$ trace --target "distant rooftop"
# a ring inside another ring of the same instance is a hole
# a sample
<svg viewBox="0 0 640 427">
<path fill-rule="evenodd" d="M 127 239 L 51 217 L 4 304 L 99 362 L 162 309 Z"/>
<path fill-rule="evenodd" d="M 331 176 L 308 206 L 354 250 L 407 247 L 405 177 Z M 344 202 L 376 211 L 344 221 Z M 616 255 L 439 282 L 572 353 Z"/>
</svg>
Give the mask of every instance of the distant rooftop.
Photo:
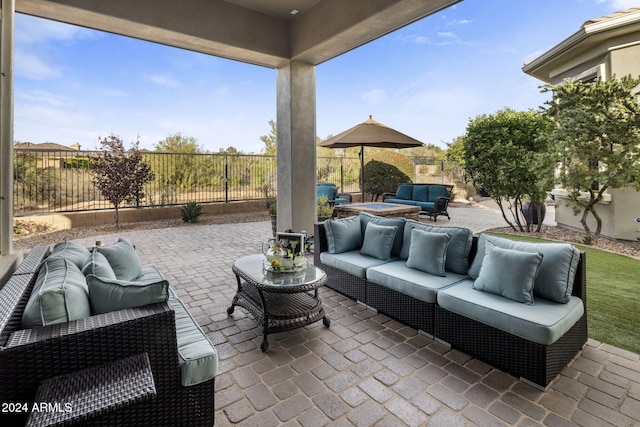
<svg viewBox="0 0 640 427">
<path fill-rule="evenodd" d="M 80 144 L 76 143 L 72 143 L 70 147 L 55 143 L 51 142 L 38 143 L 26 142 L 14 144 L 14 148 L 23 149 L 33 150 L 52 151 L 75 151 L 80 150 Z"/>
</svg>

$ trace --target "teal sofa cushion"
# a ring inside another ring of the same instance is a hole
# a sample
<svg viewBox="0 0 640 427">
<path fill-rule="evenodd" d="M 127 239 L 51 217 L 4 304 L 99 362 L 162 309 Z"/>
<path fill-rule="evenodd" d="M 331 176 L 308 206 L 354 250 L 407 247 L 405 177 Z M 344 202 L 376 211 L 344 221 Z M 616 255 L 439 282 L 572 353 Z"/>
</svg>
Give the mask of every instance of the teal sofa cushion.
<svg viewBox="0 0 640 427">
<path fill-rule="evenodd" d="M 332 254 L 328 252 L 322 252 L 320 255 L 320 259 L 322 263 L 334 268 L 344 271 L 354 276 L 365 279 L 367 270 L 371 267 L 386 263 L 385 261 L 372 257 L 361 255 L 359 250 L 350 251 L 338 254 Z"/>
<path fill-rule="evenodd" d="M 526 304 L 533 304 L 533 288 L 543 257 L 542 253 L 524 252 L 496 247 L 488 241 L 485 248 L 485 257 L 478 277 L 475 281 L 473 287 L 474 289 L 493 293 Z"/>
<path fill-rule="evenodd" d="M 140 261 L 135 251 L 133 244 L 126 238 L 120 237 L 116 243 L 105 246 L 96 246 L 96 250 L 101 253 L 106 257 L 116 276 L 120 280 L 130 281 L 138 277 L 142 273 L 142 269 Z"/>
<path fill-rule="evenodd" d="M 362 234 L 364 234 L 367 225 L 371 222 L 379 225 L 388 226 L 397 226 L 397 232 L 396 232 L 392 249 L 392 255 L 399 256 L 403 243 L 404 225 L 406 220 L 403 218 L 389 218 L 381 217 L 364 212 L 358 214 L 361 222 Z"/>
<path fill-rule="evenodd" d="M 398 229 L 398 226 L 386 226 L 380 225 L 370 222 L 366 227 L 362 247 L 360 251 L 361 254 L 371 256 L 386 261 L 391 260 L 391 252 L 393 245 L 394 239 Z"/>
<path fill-rule="evenodd" d="M 397 199 L 401 199 L 410 200 L 414 197 L 412 197 L 413 191 L 413 184 L 401 184 L 397 189 L 395 197 Z"/>
<path fill-rule="evenodd" d="M 84 246 L 78 243 L 66 240 L 65 241 L 59 242 L 55 244 L 48 258 L 64 258 L 69 260 L 75 264 L 81 270 L 89 260 L 91 255 L 89 250 Z"/>
<path fill-rule="evenodd" d="M 411 231 L 415 228 L 429 232 L 451 234 L 451 238 L 447 247 L 445 270 L 449 272 L 466 275 L 469 268 L 469 255 L 472 247 L 473 235 L 470 229 L 459 227 L 437 227 L 411 220 L 406 220 L 404 228 L 403 244 L 399 255 L 401 259 L 408 260 L 411 241 Z"/>
<path fill-rule="evenodd" d="M 186 387 L 198 384 L 212 379 L 216 376 L 218 369 L 218 355 L 216 349 L 202 330 L 190 314 L 180 299 L 174 293 L 170 289 L 168 303 L 175 313 L 176 332 L 179 360 L 178 360 L 181 371 L 181 384 Z"/>
<path fill-rule="evenodd" d="M 445 186 L 437 185 L 430 185 L 429 191 L 428 202 L 435 202 L 436 198 L 441 197 L 448 197 L 449 193 L 446 187 Z"/>
<path fill-rule="evenodd" d="M 543 345 L 549 345 L 554 343 L 568 331 L 584 315 L 584 305 L 580 298 L 572 296 L 566 304 L 562 304 L 543 298 L 536 298 L 533 305 L 522 304 L 498 295 L 473 289 L 473 280 L 468 279 L 438 292 L 437 297 L 438 305 L 447 310 L 472 319 L 508 333 Z"/>
<path fill-rule="evenodd" d="M 451 238 L 451 234 L 447 233 L 434 233 L 421 230 L 415 228 L 411 230 L 411 240 L 409 252 L 409 256 L 406 263 L 407 267 L 417 269 L 438 276 L 445 276 L 446 253 L 449 242 Z"/>
<path fill-rule="evenodd" d="M 413 195 L 412 199 L 417 202 L 428 202 L 429 200 L 429 185 L 415 185 L 413 191 Z"/>
<path fill-rule="evenodd" d="M 363 241 L 363 235 L 361 227 L 361 222 L 359 216 L 355 216 L 346 218 L 333 220 L 326 220 L 324 223 L 329 253 L 342 253 L 361 248 Z"/>
<path fill-rule="evenodd" d="M 465 279 L 467 275 L 459 275 L 454 273 L 450 273 L 445 276 L 436 276 L 417 269 L 408 268 L 404 260 L 398 260 L 373 266 L 366 270 L 366 276 L 367 280 L 381 285 L 425 302 L 431 303 L 435 303 L 437 299 L 437 293 L 442 290 Z"/>
<path fill-rule="evenodd" d="M 543 258 L 534 287 L 534 294 L 560 303 L 567 303 L 571 296 L 580 253 L 573 245 L 565 243 L 537 243 L 516 241 L 500 237 L 483 234 L 478 239 L 477 253 L 469 270 L 469 276 L 475 280 L 478 276 L 484 259 L 486 242 L 490 242 L 496 246 L 506 249 L 512 249 L 526 252 L 543 253 Z"/>
<path fill-rule="evenodd" d="M 52 325 L 80 319 L 90 316 L 90 309 L 87 285 L 84 275 L 72 261 L 64 258 L 47 258 L 42 262 L 32 291 L 22 315 L 22 327 L 27 328 Z"/>
<path fill-rule="evenodd" d="M 92 313 L 98 314 L 130 308 L 138 307 L 150 304 L 166 301 L 168 297 L 168 290 L 169 286 L 168 282 L 158 270 L 153 266 L 142 268 L 142 273 L 133 281 L 114 279 L 110 279 L 90 274 L 86 276 Z"/>
</svg>

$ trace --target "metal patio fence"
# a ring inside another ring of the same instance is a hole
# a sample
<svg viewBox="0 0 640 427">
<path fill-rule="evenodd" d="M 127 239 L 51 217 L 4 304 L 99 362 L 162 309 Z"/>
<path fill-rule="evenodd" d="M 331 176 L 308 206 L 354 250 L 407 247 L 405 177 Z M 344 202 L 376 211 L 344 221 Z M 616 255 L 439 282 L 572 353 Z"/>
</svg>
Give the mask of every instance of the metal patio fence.
<svg viewBox="0 0 640 427">
<path fill-rule="evenodd" d="M 150 165 L 155 179 L 145 186 L 146 197 L 133 205 L 125 205 L 121 207 L 146 207 L 180 205 L 190 201 L 201 203 L 264 199 L 275 196 L 276 184 L 276 156 L 215 153 L 211 154 L 194 154 L 143 152 L 143 159 Z M 92 166 L 100 152 L 96 151 L 62 150 L 54 151 L 14 148 L 14 214 L 20 216 L 47 213 L 109 209 L 113 206 L 104 199 L 92 182 Z M 360 167 L 358 158 L 336 157 L 320 157 L 317 161 L 317 182 L 332 182 L 339 186 L 341 192 L 360 192 L 359 178 Z M 416 166 L 415 182 L 451 182 L 445 162 L 414 159 Z"/>
</svg>

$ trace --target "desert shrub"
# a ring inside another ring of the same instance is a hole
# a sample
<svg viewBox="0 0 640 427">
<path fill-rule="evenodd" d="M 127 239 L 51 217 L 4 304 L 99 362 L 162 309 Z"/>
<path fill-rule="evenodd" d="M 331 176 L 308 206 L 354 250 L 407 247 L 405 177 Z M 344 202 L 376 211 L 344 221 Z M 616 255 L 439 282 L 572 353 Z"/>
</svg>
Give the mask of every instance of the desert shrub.
<svg viewBox="0 0 640 427">
<path fill-rule="evenodd" d="M 371 161 L 365 164 L 364 171 L 364 177 L 365 181 L 364 186 L 365 193 L 372 194 L 373 200 L 377 200 L 382 193 L 389 192 L 395 192 L 398 186 L 403 183 L 408 183 L 412 181 L 408 176 L 395 166 L 378 161 Z"/>
<path fill-rule="evenodd" d="M 196 223 L 199 221 L 199 217 L 202 213 L 202 205 L 201 205 L 194 201 L 191 201 L 181 206 L 180 210 L 182 221 L 190 223 Z"/>
</svg>

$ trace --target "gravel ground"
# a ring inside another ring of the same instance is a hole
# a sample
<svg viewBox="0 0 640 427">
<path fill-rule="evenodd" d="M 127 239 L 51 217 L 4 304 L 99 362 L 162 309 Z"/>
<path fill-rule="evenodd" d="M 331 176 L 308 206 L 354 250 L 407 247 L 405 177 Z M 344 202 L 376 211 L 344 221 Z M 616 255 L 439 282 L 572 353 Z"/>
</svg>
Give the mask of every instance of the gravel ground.
<svg viewBox="0 0 640 427">
<path fill-rule="evenodd" d="M 14 249 L 28 249 L 34 246 L 43 245 L 50 245 L 65 239 L 72 240 L 103 234 L 132 230 L 165 228 L 185 226 L 191 226 L 180 219 L 169 220 L 122 224 L 118 231 L 114 225 L 108 225 L 93 227 L 85 227 L 54 231 L 45 229 L 40 225 L 33 223 L 21 224 L 22 234 L 14 234 Z M 201 217 L 198 225 L 266 221 L 270 219 L 269 215 L 265 212 L 250 212 L 252 213 L 232 214 Z M 538 237 L 556 241 L 563 241 L 578 244 L 582 243 L 583 234 L 576 231 L 568 230 L 556 227 L 543 225 L 540 233 L 528 233 L 533 237 Z M 605 238 L 601 238 L 592 247 L 631 256 L 640 260 L 640 242 L 620 242 Z M 523 234 L 514 232 L 510 227 L 501 227 L 489 231 L 513 234 Z"/>
</svg>

